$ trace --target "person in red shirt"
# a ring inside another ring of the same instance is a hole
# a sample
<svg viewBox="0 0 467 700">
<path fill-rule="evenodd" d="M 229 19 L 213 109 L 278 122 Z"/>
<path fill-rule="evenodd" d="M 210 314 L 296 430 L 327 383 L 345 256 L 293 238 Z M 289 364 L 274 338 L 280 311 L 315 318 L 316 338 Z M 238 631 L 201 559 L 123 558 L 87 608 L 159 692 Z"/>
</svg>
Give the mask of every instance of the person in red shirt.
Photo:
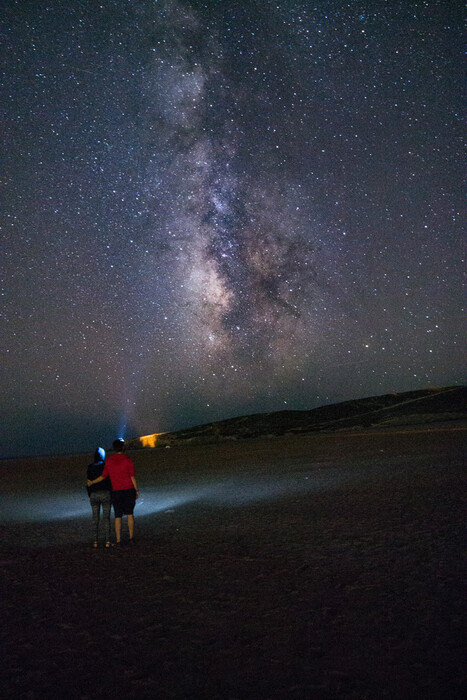
<svg viewBox="0 0 467 700">
<path fill-rule="evenodd" d="M 134 466 L 132 460 L 124 454 L 125 445 L 123 440 L 118 439 L 113 442 L 114 454 L 107 459 L 105 466 L 100 477 L 91 481 L 88 479 L 88 486 L 95 484 L 109 476 L 112 488 L 112 504 L 114 508 L 115 516 L 115 532 L 117 545 L 121 544 L 121 539 L 122 519 L 123 515 L 127 516 L 130 543 L 134 544 L 134 517 L 133 513 L 136 499 L 139 497 L 139 493 L 135 476 Z"/>
</svg>

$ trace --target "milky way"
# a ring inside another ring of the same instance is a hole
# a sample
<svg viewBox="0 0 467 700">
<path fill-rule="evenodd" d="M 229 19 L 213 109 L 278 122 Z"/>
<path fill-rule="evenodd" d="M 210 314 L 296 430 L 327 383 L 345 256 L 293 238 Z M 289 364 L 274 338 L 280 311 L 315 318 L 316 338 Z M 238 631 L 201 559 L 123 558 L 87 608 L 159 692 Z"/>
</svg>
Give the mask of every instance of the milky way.
<svg viewBox="0 0 467 700">
<path fill-rule="evenodd" d="M 2 229 L 5 235 L 2 314 L 6 340 L 4 388 L 5 455 L 85 450 L 109 441 L 122 429 L 130 437 L 248 413 L 308 408 L 349 398 L 463 382 L 461 315 L 461 3 L 434 1 L 354 3 L 338 1 L 184 2 L 180 0 L 29 3 L 9 1 L 3 11 L 8 64 L 2 75 L 5 147 Z"/>
</svg>

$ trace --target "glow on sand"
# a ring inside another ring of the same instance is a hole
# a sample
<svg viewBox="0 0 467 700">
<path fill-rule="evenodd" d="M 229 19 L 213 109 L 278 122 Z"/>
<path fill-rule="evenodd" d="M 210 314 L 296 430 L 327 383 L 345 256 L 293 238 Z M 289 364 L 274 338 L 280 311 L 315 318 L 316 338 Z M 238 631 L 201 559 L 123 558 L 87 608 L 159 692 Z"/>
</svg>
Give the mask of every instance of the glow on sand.
<svg viewBox="0 0 467 700">
<path fill-rule="evenodd" d="M 159 436 L 163 435 L 165 433 L 155 433 L 148 435 L 139 437 L 139 439 L 140 443 L 143 448 L 154 448 L 156 445 L 157 440 Z"/>
<path fill-rule="evenodd" d="M 235 476 L 222 477 L 208 481 L 190 481 L 177 486 L 167 487 L 163 485 L 158 486 L 154 479 L 141 485 L 141 498 L 137 501 L 135 513 L 138 517 L 148 516 L 197 502 L 215 507 L 231 506 L 244 507 L 263 501 L 310 494 L 345 487 L 352 483 L 366 477 L 360 472 L 329 468 L 322 470 L 316 468 L 308 475 L 301 473 L 284 475 L 280 477 L 254 476 L 247 477 Z M 76 488 L 56 491 L 52 494 L 37 485 L 35 490 L 12 496 L 3 496 L 2 509 L 0 520 L 4 522 L 43 522 L 59 520 L 70 520 L 90 517 L 90 506 L 85 490 Z"/>
</svg>

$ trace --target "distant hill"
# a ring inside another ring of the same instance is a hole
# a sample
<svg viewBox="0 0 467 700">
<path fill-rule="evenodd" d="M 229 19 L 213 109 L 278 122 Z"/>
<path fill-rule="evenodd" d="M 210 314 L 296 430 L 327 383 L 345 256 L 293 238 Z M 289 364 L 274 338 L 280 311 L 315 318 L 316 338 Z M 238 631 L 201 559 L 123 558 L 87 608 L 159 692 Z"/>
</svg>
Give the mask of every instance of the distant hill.
<svg viewBox="0 0 467 700">
<path fill-rule="evenodd" d="M 229 440 L 238 440 L 259 437 L 273 437 L 321 432 L 328 432 L 430 424 L 449 421 L 458 421 L 467 419 L 467 387 L 444 387 L 439 388 L 391 394 L 354 400 L 303 411 L 282 411 L 237 417 L 176 431 L 150 435 L 128 440 L 127 445 L 129 449 L 160 447 L 193 444 L 205 444 Z"/>
</svg>

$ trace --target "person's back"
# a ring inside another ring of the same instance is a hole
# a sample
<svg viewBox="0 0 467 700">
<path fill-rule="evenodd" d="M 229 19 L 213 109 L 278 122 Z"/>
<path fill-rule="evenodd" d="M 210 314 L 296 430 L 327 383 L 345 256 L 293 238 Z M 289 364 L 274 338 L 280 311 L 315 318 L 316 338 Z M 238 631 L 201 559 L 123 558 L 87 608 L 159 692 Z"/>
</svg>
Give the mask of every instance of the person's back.
<svg viewBox="0 0 467 700">
<path fill-rule="evenodd" d="M 100 447 L 95 450 L 94 462 L 87 467 L 87 489 L 93 516 L 92 520 L 94 537 L 94 547 L 98 547 L 100 512 L 102 507 L 103 522 L 106 547 L 110 547 L 110 520 L 111 498 L 111 483 L 109 477 L 102 479 L 102 473 L 105 468 L 105 450 Z M 97 479 L 98 483 L 90 483 Z"/>
<path fill-rule="evenodd" d="M 123 454 L 125 447 L 123 440 L 118 439 L 113 442 L 115 453 L 107 459 L 103 472 L 97 481 L 109 476 L 112 484 L 112 503 L 114 508 L 116 541 L 119 546 L 121 539 L 122 516 L 126 514 L 128 525 L 130 542 L 134 544 L 134 519 L 133 512 L 136 500 L 139 496 L 135 475 L 134 466 L 132 460 Z"/>
<path fill-rule="evenodd" d="M 94 462 L 87 467 L 87 480 L 94 480 L 101 476 L 105 466 L 105 453 L 104 449 L 100 447 L 96 449 L 94 457 Z M 111 485 L 110 478 L 108 477 L 102 481 L 87 487 L 88 495 L 91 496 L 91 493 L 101 491 L 111 491 Z"/>
<path fill-rule="evenodd" d="M 135 474 L 132 460 L 119 451 L 118 453 L 112 455 L 107 459 L 106 466 L 106 473 L 108 473 L 112 486 L 112 490 L 115 491 L 130 489 L 135 488 L 131 478 Z"/>
</svg>

